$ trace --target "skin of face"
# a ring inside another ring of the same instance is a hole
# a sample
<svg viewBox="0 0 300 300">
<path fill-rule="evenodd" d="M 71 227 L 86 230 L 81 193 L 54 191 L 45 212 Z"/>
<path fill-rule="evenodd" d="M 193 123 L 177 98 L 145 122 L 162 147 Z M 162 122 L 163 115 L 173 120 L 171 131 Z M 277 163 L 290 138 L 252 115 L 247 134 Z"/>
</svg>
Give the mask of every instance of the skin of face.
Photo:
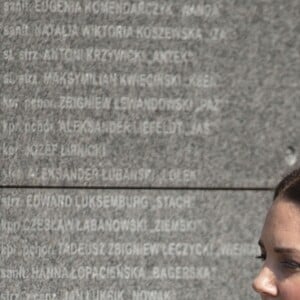
<svg viewBox="0 0 300 300">
<path fill-rule="evenodd" d="M 300 205 L 284 198 L 279 198 L 274 201 L 266 217 L 259 242 L 261 250 L 262 269 L 254 280 L 252 285 L 255 291 L 260 294 L 262 300 L 266 300 L 270 299 L 283 300 L 300 300 Z"/>
</svg>

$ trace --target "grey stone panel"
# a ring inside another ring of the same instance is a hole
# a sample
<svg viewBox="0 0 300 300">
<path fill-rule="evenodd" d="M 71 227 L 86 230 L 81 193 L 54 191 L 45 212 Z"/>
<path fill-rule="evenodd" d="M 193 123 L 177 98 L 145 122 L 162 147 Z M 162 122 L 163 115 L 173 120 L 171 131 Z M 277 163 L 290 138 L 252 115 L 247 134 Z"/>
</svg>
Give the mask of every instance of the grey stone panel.
<svg viewBox="0 0 300 300">
<path fill-rule="evenodd" d="M 299 61 L 299 1 L 221 1 L 216 2 L 190 1 L 140 2 L 96 1 L 31 1 L 4 1 L 1 5 L 2 34 L 0 40 L 1 146 L 1 161 L 0 184 L 5 185 L 131 186 L 186 187 L 213 186 L 234 187 L 272 187 L 281 175 L 297 164 L 299 148 Z"/>
<path fill-rule="evenodd" d="M 243 191 L 190 191 L 138 190 L 44 189 L 3 189 L 0 197 L 1 251 L 1 276 L 0 285 L 1 295 L 16 293 L 21 300 L 20 293 L 29 294 L 55 294 L 57 299 L 73 299 L 74 293 L 79 292 L 80 297 L 75 299 L 98 299 L 96 294 L 113 291 L 115 298 L 110 298 L 107 293 L 105 299 L 154 299 L 148 295 L 154 295 L 155 299 L 257 299 L 251 288 L 251 282 L 261 266 L 254 258 L 260 252 L 257 245 L 266 212 L 271 203 L 272 194 L 268 192 Z M 121 220 L 131 222 L 120 229 Z M 93 220 L 97 220 L 97 227 L 93 227 Z M 114 223 L 101 225 L 101 221 Z M 142 226 L 134 228 L 139 221 Z M 80 220 L 80 225 L 76 225 L 76 220 Z"/>
</svg>

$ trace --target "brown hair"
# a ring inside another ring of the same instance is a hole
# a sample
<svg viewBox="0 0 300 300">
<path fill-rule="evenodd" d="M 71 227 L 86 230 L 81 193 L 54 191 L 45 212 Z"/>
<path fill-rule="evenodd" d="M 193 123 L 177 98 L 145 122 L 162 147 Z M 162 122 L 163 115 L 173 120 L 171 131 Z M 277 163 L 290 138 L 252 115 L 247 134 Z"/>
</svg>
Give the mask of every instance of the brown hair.
<svg viewBox="0 0 300 300">
<path fill-rule="evenodd" d="M 283 178 L 276 187 L 274 193 L 273 200 L 274 200 L 278 197 L 283 197 L 296 202 L 300 204 L 300 168 L 294 170 Z"/>
</svg>

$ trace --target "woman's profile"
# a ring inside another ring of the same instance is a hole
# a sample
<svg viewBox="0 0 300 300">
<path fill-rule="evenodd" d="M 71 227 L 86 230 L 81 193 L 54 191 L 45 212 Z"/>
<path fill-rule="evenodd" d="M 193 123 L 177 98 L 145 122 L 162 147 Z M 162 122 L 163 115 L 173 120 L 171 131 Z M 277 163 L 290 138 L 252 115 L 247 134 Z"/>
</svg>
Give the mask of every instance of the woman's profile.
<svg viewBox="0 0 300 300">
<path fill-rule="evenodd" d="M 267 214 L 263 227 L 259 241 L 259 245 L 261 249 L 261 254 L 257 258 L 263 261 L 262 269 L 254 280 L 252 285 L 255 291 L 260 294 L 263 300 L 271 299 L 290 300 L 300 300 L 300 169 L 296 169 L 281 180 L 275 189 L 272 205 Z"/>
</svg>

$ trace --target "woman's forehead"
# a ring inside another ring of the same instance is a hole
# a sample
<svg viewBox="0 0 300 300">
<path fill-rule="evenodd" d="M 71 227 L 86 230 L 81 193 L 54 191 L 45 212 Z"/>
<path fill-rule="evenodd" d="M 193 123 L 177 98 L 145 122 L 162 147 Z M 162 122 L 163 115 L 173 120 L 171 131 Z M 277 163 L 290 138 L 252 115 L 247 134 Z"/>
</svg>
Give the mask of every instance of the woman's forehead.
<svg viewBox="0 0 300 300">
<path fill-rule="evenodd" d="M 274 221 L 278 220 L 287 221 L 297 221 L 300 216 L 300 204 L 295 203 L 294 201 L 283 198 L 279 198 L 274 201 L 268 213 L 267 218 L 269 217 L 270 218 Z M 291 220 L 289 219 L 292 218 Z"/>
<path fill-rule="evenodd" d="M 261 238 L 263 241 L 267 239 L 277 244 L 285 241 L 288 243 L 296 243 L 300 248 L 300 209 L 299 205 L 287 200 L 276 200 L 271 207 L 266 217 L 265 223 L 263 227 Z"/>
</svg>

